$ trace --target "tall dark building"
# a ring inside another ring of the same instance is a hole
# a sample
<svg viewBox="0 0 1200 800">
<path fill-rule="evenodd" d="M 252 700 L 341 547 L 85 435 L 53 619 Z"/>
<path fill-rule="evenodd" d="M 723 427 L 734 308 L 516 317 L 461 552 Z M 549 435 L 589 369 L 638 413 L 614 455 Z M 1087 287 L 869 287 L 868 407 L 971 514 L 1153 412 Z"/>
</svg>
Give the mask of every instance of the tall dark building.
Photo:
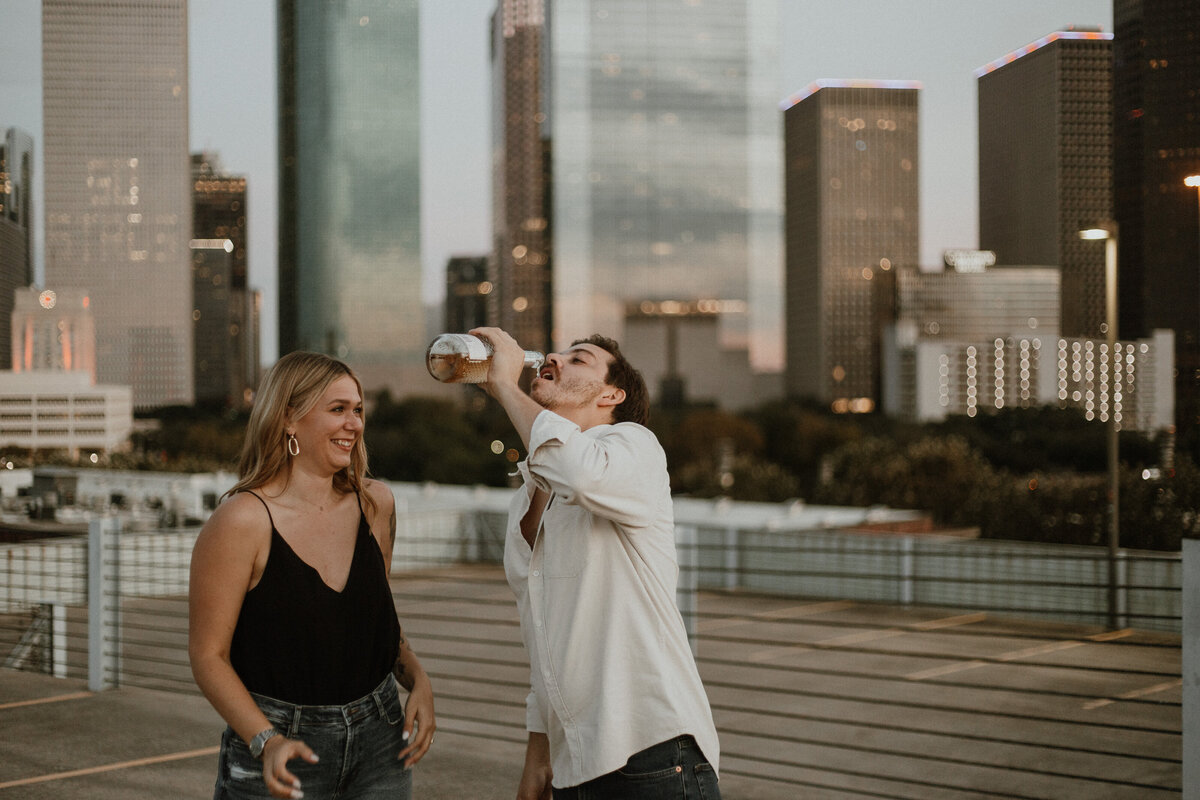
<svg viewBox="0 0 1200 800">
<path fill-rule="evenodd" d="M 33 219 L 32 215 L 33 157 L 33 140 L 29 135 L 16 128 L 8 128 L 0 142 L 0 369 L 9 369 L 13 366 L 9 360 L 12 345 L 11 326 L 16 289 L 33 283 Z"/>
<path fill-rule="evenodd" d="M 444 330 L 451 332 L 465 332 L 471 329 L 489 324 L 489 299 L 494 293 L 494 285 L 490 279 L 490 266 L 488 256 L 455 256 L 448 260 L 446 270 L 446 290 Z M 526 341 L 518 336 L 518 340 L 524 345 Z"/>
<path fill-rule="evenodd" d="M 230 346 L 238 328 L 233 316 L 234 311 L 232 280 L 233 245 L 230 239 L 194 239 L 190 242 L 193 282 L 193 297 L 194 369 L 197 403 L 230 408 L 242 399 L 243 386 L 234 387 L 230 368 L 234 355 Z"/>
<path fill-rule="evenodd" d="M 545 12 L 542 0 L 499 3 L 492 20 L 493 130 L 495 152 L 502 154 L 494 166 L 493 182 L 494 254 L 493 291 L 490 295 L 492 318 L 529 350 L 549 351 L 553 318 L 550 207 L 551 166 L 548 115 L 549 95 L 545 72 L 546 42 Z"/>
<path fill-rule="evenodd" d="M 193 202 L 193 222 L 192 263 L 195 306 L 193 317 L 196 321 L 195 354 L 196 396 L 198 401 L 218 402 L 233 408 L 245 404 L 257 383 L 258 355 L 247 275 L 247 188 L 244 176 L 225 174 L 215 153 L 192 154 Z M 216 337 L 213 341 L 201 340 L 201 330 Z M 207 242 L 207 246 L 198 246 L 196 242 Z"/>
<path fill-rule="evenodd" d="M 1057 31 L 977 70 L 978 100 L 980 248 L 995 252 L 1002 264 L 1058 267 L 1061 271 L 1061 334 L 1070 337 L 1102 337 L 1105 326 L 1105 248 L 1079 238 L 1079 230 L 1112 220 L 1111 34 L 1094 31 Z"/>
<path fill-rule="evenodd" d="M 836 411 L 870 412 L 881 402 L 881 331 L 891 320 L 895 267 L 917 265 L 919 232 L 918 177 L 918 84 L 913 82 L 818 81 L 791 99 L 784 113 L 785 173 L 786 367 L 785 388 L 789 395 L 827 402 Z"/>
<path fill-rule="evenodd" d="M 1200 5 L 1193 0 L 1114 0 L 1113 132 L 1115 217 L 1119 227 L 1120 334 L 1125 337 L 1145 336 L 1159 327 L 1175 330 L 1177 380 L 1176 385 L 1177 424 L 1181 433 L 1200 430 L 1200 234 L 1197 190 L 1183 185 L 1186 176 L 1200 174 Z"/>
</svg>

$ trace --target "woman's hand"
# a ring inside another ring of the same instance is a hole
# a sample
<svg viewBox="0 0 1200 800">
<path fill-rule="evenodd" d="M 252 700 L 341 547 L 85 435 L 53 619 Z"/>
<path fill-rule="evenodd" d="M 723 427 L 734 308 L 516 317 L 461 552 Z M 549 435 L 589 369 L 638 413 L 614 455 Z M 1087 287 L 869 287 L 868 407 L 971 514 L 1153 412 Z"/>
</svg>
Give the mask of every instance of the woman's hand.
<svg viewBox="0 0 1200 800">
<path fill-rule="evenodd" d="M 300 758 L 310 763 L 317 763 L 318 757 L 303 741 L 290 739 L 280 733 L 267 740 L 263 750 L 262 758 L 264 782 L 271 795 L 280 798 L 289 798 L 296 800 L 303 797 L 300 780 L 287 769 L 286 763 L 293 758 Z"/>
<path fill-rule="evenodd" d="M 397 755 L 410 768 L 416 765 L 428 751 L 433 742 L 436 728 L 433 693 L 430 682 L 423 672 L 416 679 L 410 691 L 405 707 L 405 718 L 403 736 L 410 743 Z M 415 727 L 416 733 L 415 739 L 413 733 Z"/>
</svg>

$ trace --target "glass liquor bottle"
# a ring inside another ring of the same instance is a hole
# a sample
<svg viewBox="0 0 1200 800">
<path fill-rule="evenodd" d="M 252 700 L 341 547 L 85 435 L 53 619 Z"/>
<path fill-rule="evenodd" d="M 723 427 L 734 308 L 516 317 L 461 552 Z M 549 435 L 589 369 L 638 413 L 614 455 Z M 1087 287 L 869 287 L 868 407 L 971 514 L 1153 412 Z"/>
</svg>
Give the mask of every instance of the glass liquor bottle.
<svg viewBox="0 0 1200 800">
<path fill-rule="evenodd" d="M 487 380 L 493 352 L 492 346 L 481 338 L 468 334 L 443 333 L 435 338 L 427 348 L 426 363 L 429 373 L 437 380 L 448 383 L 480 383 Z M 537 370 L 545 362 L 545 356 L 539 352 L 526 350 L 524 365 Z"/>
</svg>

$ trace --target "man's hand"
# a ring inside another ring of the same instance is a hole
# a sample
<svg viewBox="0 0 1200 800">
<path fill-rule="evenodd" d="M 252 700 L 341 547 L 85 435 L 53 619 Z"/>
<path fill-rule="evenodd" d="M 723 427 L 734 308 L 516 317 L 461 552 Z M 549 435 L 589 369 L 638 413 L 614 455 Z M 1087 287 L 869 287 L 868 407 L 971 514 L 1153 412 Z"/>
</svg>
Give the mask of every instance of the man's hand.
<svg viewBox="0 0 1200 800">
<path fill-rule="evenodd" d="M 494 351 L 487 380 L 479 385 L 489 394 L 499 399 L 499 393 L 505 388 L 517 388 L 524 366 L 524 351 L 511 335 L 499 328 L 484 327 L 472 329 L 469 333 L 484 339 L 492 346 Z"/>
<path fill-rule="evenodd" d="M 552 772 L 548 736 L 543 733 L 530 732 L 523 772 L 517 794 L 517 800 L 552 800 Z"/>
<path fill-rule="evenodd" d="M 520 388 L 519 382 L 524 366 L 524 351 L 509 334 L 498 328 L 485 327 L 473 329 L 469 332 L 486 340 L 493 346 L 494 352 L 488 380 L 480 385 L 487 393 L 497 400 L 508 416 L 524 445 L 528 450 L 533 422 L 544 409 Z"/>
</svg>

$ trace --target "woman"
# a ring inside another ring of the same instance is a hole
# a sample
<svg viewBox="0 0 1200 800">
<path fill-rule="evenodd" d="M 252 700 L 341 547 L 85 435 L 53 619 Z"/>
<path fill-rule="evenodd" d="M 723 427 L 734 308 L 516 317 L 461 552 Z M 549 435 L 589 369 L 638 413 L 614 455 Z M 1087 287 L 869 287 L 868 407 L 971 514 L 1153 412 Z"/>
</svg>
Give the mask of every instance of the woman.
<svg viewBox="0 0 1200 800">
<path fill-rule="evenodd" d="M 367 479 L 361 385 L 347 365 L 320 354 L 297 352 L 282 357 L 265 376 L 251 414 L 236 483 L 199 533 L 191 563 L 189 653 L 196 684 L 229 725 L 222 738 L 215 798 L 301 798 L 305 789 L 317 797 L 410 798 L 411 768 L 428 751 L 436 727 L 430 681 L 401 632 L 387 579 L 395 533 L 394 499 L 385 484 Z M 407 707 L 398 699 L 397 682 L 408 691 Z"/>
</svg>

